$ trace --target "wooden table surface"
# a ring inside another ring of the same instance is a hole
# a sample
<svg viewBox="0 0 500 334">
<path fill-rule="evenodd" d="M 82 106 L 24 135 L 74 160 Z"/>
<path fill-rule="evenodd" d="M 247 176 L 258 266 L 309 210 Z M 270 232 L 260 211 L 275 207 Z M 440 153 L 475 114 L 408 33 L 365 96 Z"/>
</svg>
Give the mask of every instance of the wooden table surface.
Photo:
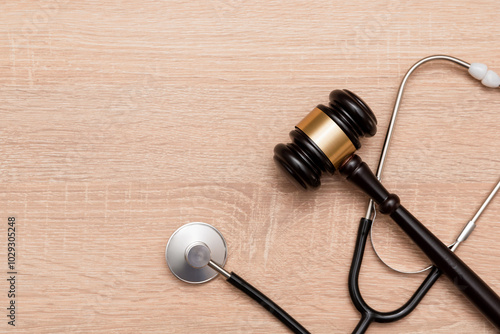
<svg viewBox="0 0 500 334">
<path fill-rule="evenodd" d="M 177 281 L 165 263 L 164 250 L 171 233 L 187 222 L 200 221 L 215 225 L 227 239 L 230 254 L 226 266 L 265 292 L 313 333 L 350 333 L 360 318 L 348 296 L 347 279 L 359 218 L 365 213 L 367 198 L 338 176 L 326 177 L 318 192 L 297 192 L 272 164 L 273 146 L 288 139 L 288 131 L 317 104 L 326 102 L 331 89 L 347 88 L 359 94 L 373 109 L 379 120 L 379 134 L 364 141 L 359 154 L 375 169 L 399 83 L 407 69 L 420 58 L 433 54 L 450 54 L 471 62 L 483 62 L 500 71 L 499 1 L 317 1 L 239 0 L 173 1 L 28 1 L 3 1 L 0 5 L 0 218 L 1 224 L 0 333 L 288 333 L 287 329 L 253 301 L 220 279 L 196 286 Z M 422 67 L 409 82 L 383 177 L 388 188 L 444 242 L 451 242 L 481 203 L 499 177 L 499 92 L 483 87 L 458 66 L 437 62 Z M 410 316 L 394 324 L 374 324 L 369 333 L 493 333 L 497 330 L 443 277 Z M 471 238 L 457 252 L 495 290 L 500 293 L 500 199 L 495 199 L 484 214 Z M 384 311 L 396 308 L 408 298 L 426 275 L 407 276 L 392 272 L 377 260 L 369 246 L 359 282 L 367 302 Z M 415 269 L 428 263 L 391 220 L 381 217 L 375 226 L 376 242 L 385 258 L 401 268 Z M 10 216 L 16 217 L 16 327 L 8 325 L 7 223 Z"/>
</svg>

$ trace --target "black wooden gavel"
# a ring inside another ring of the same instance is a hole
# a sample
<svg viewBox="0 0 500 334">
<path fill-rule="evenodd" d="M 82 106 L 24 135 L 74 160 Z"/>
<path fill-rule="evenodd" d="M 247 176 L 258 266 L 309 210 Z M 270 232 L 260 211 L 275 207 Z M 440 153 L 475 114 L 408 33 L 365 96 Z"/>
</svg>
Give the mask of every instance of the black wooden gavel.
<svg viewBox="0 0 500 334">
<path fill-rule="evenodd" d="M 277 164 L 294 183 L 304 189 L 318 188 L 323 171 L 332 174 L 338 169 L 340 173 L 366 193 L 378 206 L 380 212 L 390 216 L 428 257 L 439 270 L 452 281 L 455 286 L 500 330 L 500 297 L 471 269 L 402 205 L 398 196 L 389 192 L 376 177 L 367 165 L 354 152 L 361 147 L 359 137 L 375 135 L 377 121 L 371 109 L 355 94 L 347 90 L 334 90 L 330 95 L 329 106 L 319 105 L 300 122 L 290 134 L 293 143 L 276 145 L 274 159 Z"/>
</svg>

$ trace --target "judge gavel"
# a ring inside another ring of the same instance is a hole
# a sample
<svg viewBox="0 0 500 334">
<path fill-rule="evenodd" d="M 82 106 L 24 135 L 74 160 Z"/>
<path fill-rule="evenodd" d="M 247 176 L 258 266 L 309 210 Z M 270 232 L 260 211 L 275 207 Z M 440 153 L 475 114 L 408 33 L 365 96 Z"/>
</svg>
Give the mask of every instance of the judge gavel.
<svg viewBox="0 0 500 334">
<path fill-rule="evenodd" d="M 296 185 L 307 190 L 319 187 L 322 174 L 326 172 L 332 174 L 337 170 L 349 181 L 355 184 L 371 198 L 378 206 L 379 211 L 390 216 L 426 255 L 439 270 L 452 281 L 455 286 L 500 330 L 500 297 L 471 269 L 402 205 L 398 196 L 389 192 L 376 177 L 365 162 L 354 152 L 361 147 L 359 137 L 376 135 L 377 127 L 376 117 L 366 103 L 353 93 L 347 90 L 335 90 L 330 93 L 328 106 L 318 105 L 289 133 L 293 143 L 277 145 L 274 150 L 274 161 Z"/>
</svg>

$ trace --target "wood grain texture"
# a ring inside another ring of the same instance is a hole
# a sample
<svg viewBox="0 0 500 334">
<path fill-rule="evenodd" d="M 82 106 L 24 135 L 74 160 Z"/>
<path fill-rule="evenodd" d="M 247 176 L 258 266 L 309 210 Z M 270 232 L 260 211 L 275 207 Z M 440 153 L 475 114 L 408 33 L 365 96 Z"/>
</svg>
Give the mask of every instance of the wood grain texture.
<svg viewBox="0 0 500 334">
<path fill-rule="evenodd" d="M 364 142 L 359 154 L 375 168 L 399 82 L 409 66 L 426 55 L 442 53 L 488 64 L 500 71 L 499 2 L 494 0 L 439 2 L 427 0 L 338 2 L 217 0 L 193 1 L 88 1 L 46 0 L 0 2 L 0 196 L 1 248 L 5 253 L 7 216 L 16 216 L 18 223 L 18 316 L 15 330 L 6 324 L 6 256 L 2 256 L 0 280 L 0 333 L 287 333 L 286 328 L 253 302 L 220 279 L 195 287 L 176 280 L 165 265 L 164 252 L 168 238 L 180 225 L 198 220 L 217 226 L 229 243 L 228 267 L 265 292 L 313 333 L 344 333 L 352 331 L 359 317 L 348 296 L 347 276 L 359 219 L 365 211 L 366 197 L 338 177 L 325 178 L 322 188 L 314 193 L 297 193 L 274 167 L 271 156 L 274 145 L 287 140 L 287 133 L 313 107 L 325 101 L 333 88 L 347 88 L 358 93 L 379 116 L 380 134 Z M 452 241 L 464 223 L 469 220 L 499 175 L 499 93 L 480 86 L 464 72 L 447 63 L 426 64 L 409 83 L 384 176 L 388 188 L 399 194 L 406 206 L 444 241 Z M 369 333 L 495 333 L 495 329 L 443 277 L 409 318 L 393 324 L 374 324 Z M 487 209 L 472 237 L 458 250 L 461 257 L 500 293 L 500 199 Z M 376 260 L 372 250 L 368 248 L 361 278 L 363 293 L 371 304 L 386 311 L 401 305 L 424 277 L 393 274 Z M 379 247 L 388 260 L 409 269 L 426 264 L 421 254 L 387 218 L 379 218 L 375 230 Z"/>
</svg>

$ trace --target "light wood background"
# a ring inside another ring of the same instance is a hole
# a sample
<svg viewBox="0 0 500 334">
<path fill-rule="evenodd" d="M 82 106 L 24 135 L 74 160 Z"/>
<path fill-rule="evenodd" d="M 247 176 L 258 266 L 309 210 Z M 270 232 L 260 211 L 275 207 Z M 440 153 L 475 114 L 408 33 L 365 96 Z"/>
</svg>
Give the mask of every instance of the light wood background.
<svg viewBox="0 0 500 334">
<path fill-rule="evenodd" d="M 200 286 L 187 285 L 170 274 L 163 255 L 169 236 L 184 223 L 201 221 L 214 225 L 224 234 L 230 250 L 226 269 L 234 271 L 265 292 L 313 333 L 348 333 L 360 319 L 348 296 L 347 278 L 358 222 L 366 207 L 367 198 L 337 176 L 324 178 L 322 189 L 308 194 L 296 191 L 272 164 L 273 145 L 288 140 L 287 133 L 315 105 L 326 102 L 330 90 L 344 87 L 358 93 L 378 115 L 380 133 L 364 142 L 359 154 L 375 169 L 398 85 L 408 67 L 426 55 L 442 53 L 488 64 L 500 71 L 499 1 L 283 1 L 215 0 L 193 1 L 86 1 L 48 0 L 0 2 L 0 227 L 1 239 L 0 333 L 287 333 L 286 328 L 221 278 Z M 419 70 L 409 83 L 384 176 L 386 187 L 400 195 L 404 204 L 446 243 L 452 241 L 499 178 L 499 92 L 484 88 L 459 68 L 446 63 L 432 63 Z M 410 317 L 393 324 L 374 324 L 369 333 L 492 333 L 496 331 L 446 279 L 442 278 Z M 461 257 L 496 290 L 500 293 L 500 198 L 487 209 L 472 237 L 458 250 Z M 386 269 L 368 248 L 361 278 L 362 292 L 371 304 L 383 310 L 395 309 L 411 295 L 424 276 L 403 276 Z M 390 220 L 381 217 L 374 228 L 379 248 L 388 260 L 405 269 L 417 268 L 427 262 Z M 17 328 L 7 326 L 6 237 L 8 215 L 17 217 Z"/>
</svg>

